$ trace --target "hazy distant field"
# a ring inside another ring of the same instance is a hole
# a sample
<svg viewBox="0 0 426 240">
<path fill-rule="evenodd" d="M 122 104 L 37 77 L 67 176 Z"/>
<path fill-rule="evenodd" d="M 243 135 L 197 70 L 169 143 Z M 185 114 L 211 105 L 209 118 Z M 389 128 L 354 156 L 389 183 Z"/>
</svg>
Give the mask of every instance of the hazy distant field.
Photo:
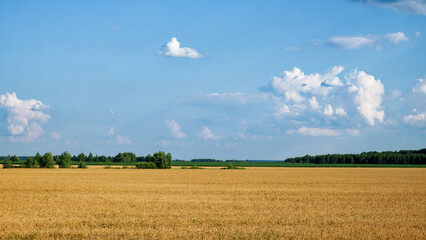
<svg viewBox="0 0 426 240">
<path fill-rule="evenodd" d="M 98 168 L 88 169 L 0 169 L 0 239 L 44 238 L 133 238 L 162 239 L 187 238 L 228 239 L 232 238 L 271 239 L 283 238 L 288 239 L 328 239 L 332 238 L 355 239 L 426 239 L 426 168 L 399 169 L 395 168 L 250 168 L 243 170 L 228 170 L 214 169 L 188 170 L 176 168 L 168 170 L 107 169 Z"/>
</svg>

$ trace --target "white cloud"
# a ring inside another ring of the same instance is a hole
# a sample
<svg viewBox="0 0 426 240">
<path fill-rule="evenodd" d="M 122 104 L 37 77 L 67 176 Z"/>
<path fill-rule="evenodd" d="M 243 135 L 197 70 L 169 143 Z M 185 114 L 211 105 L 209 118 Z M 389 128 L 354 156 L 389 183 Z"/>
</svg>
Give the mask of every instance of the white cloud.
<svg viewBox="0 0 426 240">
<path fill-rule="evenodd" d="M 301 47 L 291 46 L 289 46 L 285 48 L 285 50 L 290 51 L 300 51 L 301 49 Z"/>
<path fill-rule="evenodd" d="M 115 111 L 111 110 L 109 112 L 110 115 L 114 115 L 115 113 Z"/>
<path fill-rule="evenodd" d="M 359 36 L 337 36 L 329 38 L 329 44 L 340 48 L 352 50 L 353 49 L 358 49 L 370 47 L 374 47 L 380 49 L 380 45 L 383 41 L 387 41 L 392 43 L 397 44 L 402 41 L 409 41 L 408 37 L 402 32 L 398 32 L 394 33 L 389 33 L 382 36 L 373 35 Z"/>
<path fill-rule="evenodd" d="M 328 104 L 326 104 L 324 108 L 324 114 L 328 116 L 332 116 L 334 112 L 332 106 Z"/>
<path fill-rule="evenodd" d="M 315 96 L 314 96 L 310 99 L 309 100 L 309 105 L 310 105 L 312 109 L 317 110 L 319 108 L 319 104 Z"/>
<path fill-rule="evenodd" d="M 415 126 L 422 127 L 426 126 L 426 112 L 422 113 L 410 115 L 412 114 L 410 114 L 403 117 L 403 121 L 408 124 L 411 125 Z"/>
<path fill-rule="evenodd" d="M 61 134 L 60 134 L 57 132 L 52 132 L 51 134 L 51 138 L 57 141 L 58 140 L 61 138 Z"/>
<path fill-rule="evenodd" d="M 20 142 L 29 142 L 33 141 L 39 137 L 44 132 L 40 125 L 42 123 L 46 123 L 50 119 L 49 115 L 42 112 L 43 109 L 48 108 L 42 102 L 34 99 L 26 100 L 21 100 L 17 98 L 16 93 L 7 93 L 0 96 L 0 108 L 4 108 L 7 113 L 7 127 L 9 131 L 12 136 L 10 139 L 11 141 Z"/>
<path fill-rule="evenodd" d="M 366 47 L 376 47 L 378 42 L 378 41 L 377 37 L 371 36 L 364 36 L 366 37 L 360 36 L 356 36 L 358 37 L 332 37 L 329 39 L 329 43 L 335 46 L 346 49 L 358 49 Z"/>
<path fill-rule="evenodd" d="M 109 131 L 107 135 L 109 136 L 114 135 L 115 131 L 114 127 L 111 126 L 109 129 Z"/>
<path fill-rule="evenodd" d="M 305 126 L 303 126 L 301 127 L 295 131 L 296 130 L 290 130 L 286 132 L 289 134 L 298 134 L 310 136 L 336 136 L 340 135 L 338 132 L 332 129 L 322 128 L 309 128 Z"/>
<path fill-rule="evenodd" d="M 129 138 L 119 135 L 116 137 L 116 141 L 118 145 L 129 145 L 131 144 L 131 140 Z"/>
<path fill-rule="evenodd" d="M 178 138 L 178 139 L 187 137 L 186 136 L 186 134 L 181 131 L 181 127 L 180 126 L 176 121 L 172 120 L 166 120 L 165 123 L 167 127 L 170 131 L 174 138 Z"/>
<path fill-rule="evenodd" d="M 199 138 L 201 138 L 205 140 L 215 140 L 219 139 L 219 136 L 215 135 L 211 132 L 209 128 L 204 126 L 202 131 L 199 134 Z"/>
<path fill-rule="evenodd" d="M 373 76 L 366 73 L 362 71 L 355 71 L 348 76 L 348 81 L 353 81 L 353 84 L 350 85 L 349 92 L 355 92 L 356 94 L 354 103 L 355 103 L 360 114 L 364 117 L 366 121 L 369 125 L 374 126 L 377 120 L 378 122 L 382 123 L 385 115 L 383 110 L 381 110 L 382 97 L 384 93 L 384 87 L 379 79 L 376 80 Z"/>
<path fill-rule="evenodd" d="M 342 108 L 337 107 L 336 109 L 335 107 L 335 111 L 336 115 L 342 116 L 346 116 L 347 115 L 346 111 Z"/>
<path fill-rule="evenodd" d="M 399 11 L 411 13 L 425 15 L 426 17 L 426 1 L 424 0 L 354 0 L 356 1 L 366 3 L 373 6 L 391 8 L 397 11 Z"/>
<path fill-rule="evenodd" d="M 418 92 L 425 93 L 426 95 L 426 77 L 422 79 L 417 79 L 418 83 L 412 90 L 414 92 Z"/>
<path fill-rule="evenodd" d="M 416 38 L 418 38 L 421 34 L 419 31 L 416 31 Z"/>
<path fill-rule="evenodd" d="M 298 68 L 294 67 L 292 71 L 284 71 L 281 77 L 273 77 L 272 81 L 271 86 L 273 90 L 279 93 L 284 94 L 287 102 L 294 102 L 299 103 L 305 101 L 305 97 L 301 95 L 304 93 L 322 94 L 324 97 L 329 92 L 332 87 L 342 85 L 340 81 L 336 76 L 343 71 L 343 67 L 339 66 L 335 66 L 331 71 L 326 73 L 322 75 L 318 73 L 314 74 L 306 75 Z"/>
<path fill-rule="evenodd" d="M 403 32 L 395 32 L 397 33 L 393 33 L 385 34 L 384 37 L 385 38 L 391 42 L 396 44 L 402 41 L 409 41 L 409 40 Z"/>
<path fill-rule="evenodd" d="M 161 55 L 172 57 L 176 57 L 197 58 L 201 58 L 204 56 L 195 50 L 195 49 L 187 47 L 181 47 L 179 42 L 178 42 L 176 37 L 172 37 L 171 40 L 162 47 L 158 54 Z"/>
<path fill-rule="evenodd" d="M 287 115 L 285 114 L 290 114 L 292 113 L 289 106 L 283 103 L 284 104 L 281 104 L 280 108 L 279 106 L 275 114 L 276 116 Z"/>
</svg>

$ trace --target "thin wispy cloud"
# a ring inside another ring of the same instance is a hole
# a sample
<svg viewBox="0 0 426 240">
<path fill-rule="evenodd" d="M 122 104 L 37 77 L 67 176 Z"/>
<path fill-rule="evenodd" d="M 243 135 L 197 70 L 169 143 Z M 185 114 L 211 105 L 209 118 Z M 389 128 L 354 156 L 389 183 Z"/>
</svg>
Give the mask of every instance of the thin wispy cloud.
<svg viewBox="0 0 426 240">
<path fill-rule="evenodd" d="M 181 45 L 178 41 L 176 37 L 173 37 L 169 42 L 164 45 L 158 53 L 160 55 L 162 55 L 172 57 L 193 58 L 200 58 L 205 57 L 200 53 L 196 50 L 197 49 L 186 47 L 181 47 Z"/>
<path fill-rule="evenodd" d="M 360 2 L 365 3 L 371 6 L 378 7 L 391 8 L 397 11 L 405 12 L 409 13 L 425 15 L 426 17 L 426 1 L 424 0 L 352 0 L 350 1 L 356 2 Z"/>
<path fill-rule="evenodd" d="M 345 49 L 351 50 L 356 49 L 367 48 L 371 47 L 372 48 L 380 49 L 383 42 L 389 42 L 395 44 L 397 44 L 403 41 L 409 42 L 408 37 L 402 32 L 397 32 L 395 33 L 390 33 L 380 36 L 376 35 L 356 36 L 336 36 L 332 37 L 328 40 L 329 45 L 340 48 Z"/>
</svg>

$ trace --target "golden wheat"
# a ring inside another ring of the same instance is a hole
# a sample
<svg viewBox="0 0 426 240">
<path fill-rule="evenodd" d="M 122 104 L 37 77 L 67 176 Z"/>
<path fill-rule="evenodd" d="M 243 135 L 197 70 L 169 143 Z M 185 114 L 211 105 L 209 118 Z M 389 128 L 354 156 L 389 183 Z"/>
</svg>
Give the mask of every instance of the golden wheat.
<svg viewBox="0 0 426 240">
<path fill-rule="evenodd" d="M 426 213 L 426 169 L 402 169 L 308 168 L 248 168 L 244 170 L 229 170 L 213 169 L 191 170 L 179 169 L 161 170 L 111 169 L 90 168 L 84 169 L 0 169 L 0 239 L 44 239 L 49 238 L 72 239 L 88 238 L 95 239 L 233 239 L 425 239 Z"/>
</svg>

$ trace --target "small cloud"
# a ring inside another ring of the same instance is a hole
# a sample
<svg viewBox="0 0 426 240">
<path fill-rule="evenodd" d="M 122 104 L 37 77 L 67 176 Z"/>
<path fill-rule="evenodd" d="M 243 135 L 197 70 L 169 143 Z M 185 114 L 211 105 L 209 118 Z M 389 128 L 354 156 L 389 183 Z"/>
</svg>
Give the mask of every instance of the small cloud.
<svg viewBox="0 0 426 240">
<path fill-rule="evenodd" d="M 420 37 L 421 33 L 418 31 L 416 31 L 416 38 Z"/>
<path fill-rule="evenodd" d="M 371 36 L 367 37 L 363 37 L 359 36 L 360 37 L 332 37 L 329 39 L 329 43 L 333 46 L 334 46 L 345 49 L 358 49 L 368 47 L 376 47 L 378 43 L 378 41 L 376 37 Z"/>
<path fill-rule="evenodd" d="M 331 129 L 323 128 L 309 128 L 305 126 L 302 126 L 302 127 L 296 130 L 290 130 L 285 133 L 290 134 L 298 134 L 310 136 L 336 136 L 341 135 L 336 131 Z"/>
<path fill-rule="evenodd" d="M 426 112 L 422 113 L 410 115 L 412 114 L 410 114 L 403 117 L 403 121 L 407 124 L 419 127 L 422 127 L 426 126 Z"/>
<path fill-rule="evenodd" d="M 425 78 L 421 79 L 423 78 L 417 79 L 418 83 L 412 90 L 414 92 L 418 92 L 426 94 L 426 76 Z"/>
<path fill-rule="evenodd" d="M 303 48 L 299 47 L 293 46 L 289 46 L 285 48 L 285 50 L 290 51 L 299 51 Z"/>
<path fill-rule="evenodd" d="M 111 110 L 109 110 L 109 114 L 112 115 L 116 114 L 115 113 L 115 111 Z"/>
<path fill-rule="evenodd" d="M 164 45 L 158 53 L 160 55 L 162 55 L 171 57 L 175 57 L 196 58 L 200 58 L 205 57 L 196 50 L 195 49 L 187 47 L 181 47 L 179 42 L 178 42 L 176 37 L 173 37 L 169 42 Z"/>
<path fill-rule="evenodd" d="M 205 140 L 215 140 L 219 139 L 219 136 L 215 135 L 211 132 L 209 128 L 204 126 L 202 131 L 198 134 L 199 138 L 201 138 Z"/>
<path fill-rule="evenodd" d="M 332 116 L 334 112 L 332 106 L 330 104 L 326 104 L 324 108 L 324 114 L 328 116 Z"/>
<path fill-rule="evenodd" d="M 170 141 L 162 140 L 160 140 L 157 144 L 163 147 L 165 147 L 169 145 L 170 145 Z"/>
<path fill-rule="evenodd" d="M 180 126 L 176 121 L 172 120 L 166 120 L 165 123 L 167 127 L 170 131 L 174 138 L 180 139 L 181 138 L 185 138 L 186 136 L 186 134 L 181 131 L 181 127 Z"/>
<path fill-rule="evenodd" d="M 384 39 L 385 38 L 391 42 L 395 44 L 396 44 L 402 41 L 406 41 L 408 42 L 409 40 L 403 32 L 397 32 L 395 33 L 391 33 L 384 35 Z"/>
<path fill-rule="evenodd" d="M 109 129 L 109 131 L 107 135 L 109 136 L 114 135 L 115 131 L 114 127 L 111 126 Z"/>
<path fill-rule="evenodd" d="M 335 110 L 336 115 L 343 116 L 347 116 L 347 115 L 346 111 L 342 108 L 337 107 Z"/>
<path fill-rule="evenodd" d="M 129 138 L 122 136 L 118 135 L 116 138 L 116 141 L 118 145 L 129 145 L 131 144 L 131 140 Z"/>
<path fill-rule="evenodd" d="M 52 132 L 51 134 L 51 138 L 55 140 L 56 141 L 60 139 L 61 138 L 61 134 L 60 134 L 57 132 Z"/>
<path fill-rule="evenodd" d="M 397 90 L 395 90 L 391 92 L 392 93 L 388 95 L 383 99 L 388 100 L 392 100 L 396 99 L 402 95 L 401 91 Z"/>
</svg>

